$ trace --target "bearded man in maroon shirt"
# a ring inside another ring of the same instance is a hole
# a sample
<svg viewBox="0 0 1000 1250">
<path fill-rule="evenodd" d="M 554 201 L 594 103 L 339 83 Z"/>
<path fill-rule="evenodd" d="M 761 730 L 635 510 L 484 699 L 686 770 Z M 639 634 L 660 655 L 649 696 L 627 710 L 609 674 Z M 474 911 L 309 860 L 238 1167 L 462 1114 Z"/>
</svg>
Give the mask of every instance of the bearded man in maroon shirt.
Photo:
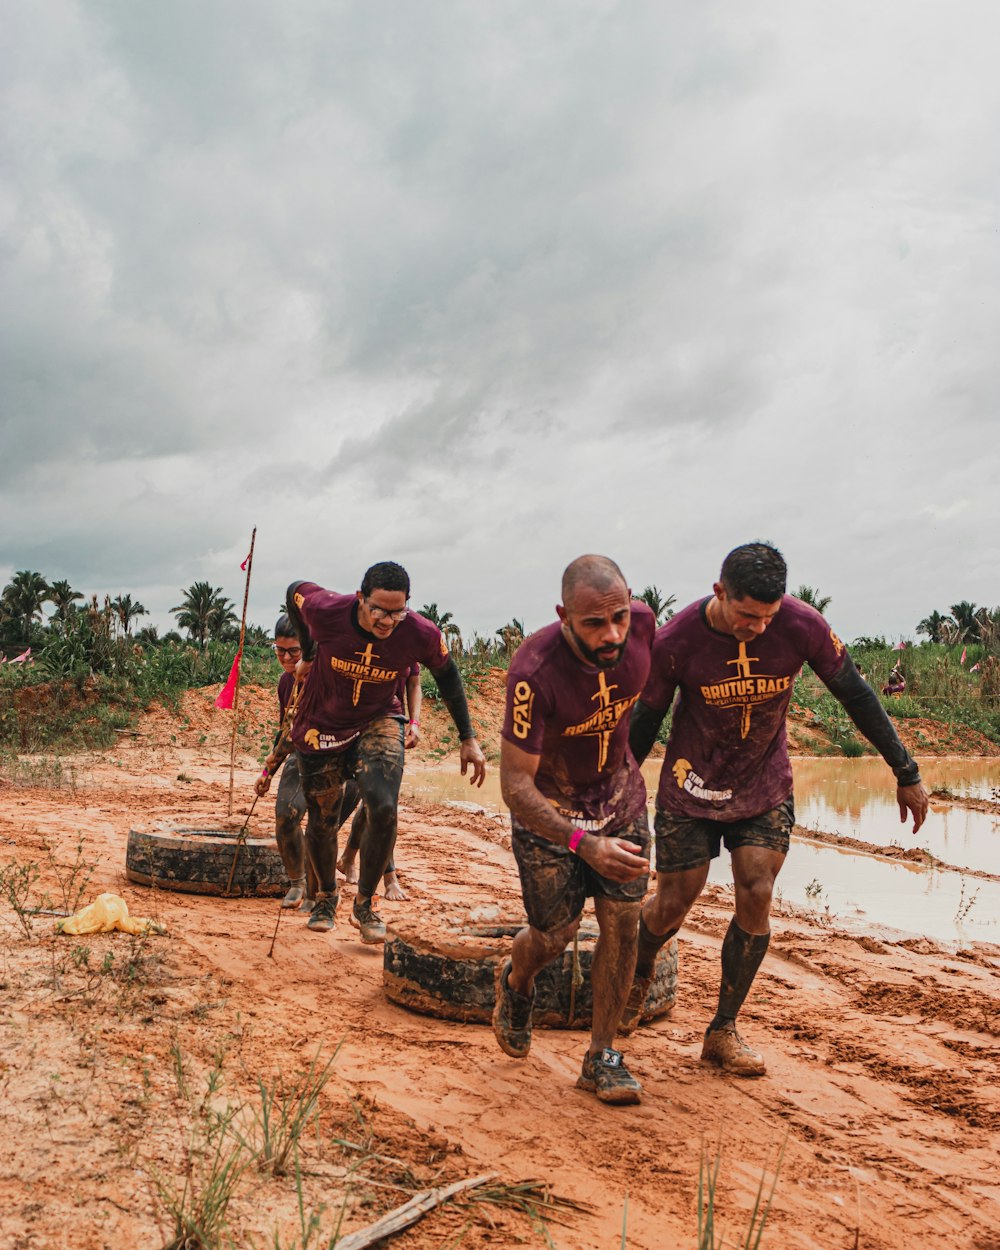
<svg viewBox="0 0 1000 1250">
<path fill-rule="evenodd" d="M 618 565 L 604 556 L 588 555 L 576 560 L 564 571 L 559 621 L 532 634 L 519 648 L 510 664 L 501 748 L 501 790 L 512 816 L 512 839 L 529 924 L 514 937 L 512 957 L 501 971 L 493 1020 L 498 1045 L 511 1057 L 524 1058 L 530 1049 L 535 976 L 562 952 L 577 930 L 587 896 L 593 896 L 600 933 L 592 964 L 593 1028 L 577 1085 L 611 1104 L 640 1102 L 641 1087 L 612 1045 L 635 967 L 637 914 L 648 883 L 648 823 L 645 785 L 628 745 L 628 715 L 647 679 L 655 619 L 648 607 L 633 600 Z"/>
<path fill-rule="evenodd" d="M 701 1059 L 739 1076 L 764 1075 L 764 1057 L 743 1041 L 735 1022 L 769 944 L 772 889 L 788 850 L 794 818 L 791 767 L 787 752 L 786 721 L 794 680 L 806 661 L 895 773 L 901 821 L 911 812 L 916 833 L 926 816 L 929 800 L 917 770 L 874 691 L 861 677 L 845 647 L 818 611 L 786 593 L 786 561 L 770 543 L 749 543 L 735 549 L 726 557 L 712 596 L 686 607 L 656 632 L 649 680 L 632 714 L 629 742 L 638 761 L 645 760 L 677 692 L 656 802 L 655 818 L 657 889 L 640 913 L 637 968 L 621 1026 L 627 1031 L 639 1021 L 659 948 L 676 934 L 707 881 L 710 863 L 723 843 L 731 855 L 736 911 L 721 948 L 722 975 L 718 1009 L 706 1032 Z"/>
<path fill-rule="evenodd" d="M 369 567 L 355 595 L 337 594 L 306 580 L 290 584 L 285 602 L 303 652 L 297 671 L 305 680 L 292 730 L 309 817 L 305 845 L 320 888 L 307 925 L 315 930 L 332 930 L 338 898 L 336 877 L 337 837 L 345 779 L 355 777 L 365 806 L 366 825 L 361 844 L 358 889 L 351 916 L 366 943 L 384 941 L 385 925 L 371 903 L 395 843 L 399 791 L 404 759 L 404 717 L 398 693 L 400 675 L 416 663 L 429 668 L 459 733 L 462 776 L 471 769 L 470 783 L 481 785 L 485 775 L 485 758 L 473 731 L 461 677 L 438 627 L 407 608 L 411 584 L 406 570 L 392 561 Z"/>
</svg>

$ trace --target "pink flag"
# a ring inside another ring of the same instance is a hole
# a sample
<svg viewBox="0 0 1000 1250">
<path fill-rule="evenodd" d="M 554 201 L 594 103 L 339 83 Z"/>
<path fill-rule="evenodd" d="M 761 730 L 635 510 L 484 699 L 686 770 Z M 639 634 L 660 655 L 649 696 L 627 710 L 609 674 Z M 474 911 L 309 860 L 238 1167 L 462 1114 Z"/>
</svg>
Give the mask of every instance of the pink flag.
<svg viewBox="0 0 1000 1250">
<path fill-rule="evenodd" d="M 971 667 L 969 671 L 970 673 L 979 671 L 980 665 L 978 661 L 976 664 Z"/>
<path fill-rule="evenodd" d="M 240 567 L 241 571 L 246 571 L 247 564 L 250 558 L 250 552 L 241 564 Z"/>
<path fill-rule="evenodd" d="M 893 647 L 893 650 L 900 651 L 904 650 L 906 647 L 906 642 L 901 640 L 900 642 Z"/>
<path fill-rule="evenodd" d="M 242 648 L 236 653 L 228 680 L 215 700 L 215 707 L 222 709 L 232 709 L 239 677 Z"/>
<path fill-rule="evenodd" d="M 961 655 L 960 660 L 960 664 L 964 665 L 965 661 L 966 663 L 967 650 L 964 646 Z"/>
<path fill-rule="evenodd" d="M 20 663 L 28 661 L 31 656 L 31 649 L 29 646 L 24 652 L 9 661 L 12 664 Z"/>
</svg>

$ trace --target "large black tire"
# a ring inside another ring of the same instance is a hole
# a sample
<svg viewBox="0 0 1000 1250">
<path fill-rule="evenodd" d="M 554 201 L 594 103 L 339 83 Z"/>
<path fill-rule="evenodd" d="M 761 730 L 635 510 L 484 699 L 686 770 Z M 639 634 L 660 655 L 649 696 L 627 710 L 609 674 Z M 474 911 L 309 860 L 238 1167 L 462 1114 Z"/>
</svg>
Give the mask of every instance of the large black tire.
<svg viewBox="0 0 1000 1250">
<path fill-rule="evenodd" d="M 130 882 L 167 890 L 221 896 L 244 897 L 248 896 L 267 897 L 283 894 L 287 886 L 281 859 L 274 839 L 248 838 L 238 847 L 238 829 L 167 827 L 130 830 L 127 843 L 126 874 Z M 236 864 L 229 884 L 235 856 Z"/>
<path fill-rule="evenodd" d="M 461 929 L 429 931 L 413 922 L 393 924 L 387 934 L 384 955 L 383 984 L 387 998 L 419 1013 L 466 1022 L 490 1022 L 500 969 L 509 957 L 511 938 L 523 925 L 514 922 L 485 926 L 468 925 Z M 533 1023 L 544 1027 L 589 1029 L 592 1011 L 590 972 L 597 931 L 582 928 L 579 937 L 579 966 L 583 981 L 573 990 L 573 944 L 537 976 Z M 673 938 L 660 952 L 642 1020 L 646 1022 L 667 1015 L 675 1002 L 677 975 L 677 941 Z"/>
</svg>

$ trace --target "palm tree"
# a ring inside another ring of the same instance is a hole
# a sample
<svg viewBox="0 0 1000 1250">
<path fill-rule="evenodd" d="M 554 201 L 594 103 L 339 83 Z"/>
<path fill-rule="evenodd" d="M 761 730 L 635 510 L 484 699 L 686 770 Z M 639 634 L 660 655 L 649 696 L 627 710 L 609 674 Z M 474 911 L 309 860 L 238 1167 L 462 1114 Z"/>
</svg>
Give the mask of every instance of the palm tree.
<svg viewBox="0 0 1000 1250">
<path fill-rule="evenodd" d="M 42 606 L 50 597 L 50 588 L 44 577 L 39 573 L 27 569 L 15 573 L 11 581 L 4 589 L 1 599 L 4 616 L 19 623 L 22 630 L 22 638 L 25 643 L 30 643 L 32 624 L 42 617 Z"/>
<path fill-rule="evenodd" d="M 938 643 L 943 641 L 943 629 L 947 626 L 954 624 L 951 618 L 934 610 L 919 622 L 916 628 L 918 634 L 926 634 L 931 642 Z"/>
<path fill-rule="evenodd" d="M 447 611 L 441 612 L 435 602 L 421 607 L 420 614 L 437 626 L 447 641 L 452 651 L 461 649 L 461 632 L 459 627 L 453 619 L 453 614 Z"/>
<path fill-rule="evenodd" d="M 53 620 L 64 621 L 73 608 L 75 600 L 84 599 L 82 592 L 73 591 L 68 580 L 61 579 L 51 582 L 49 590 L 49 600 L 54 606 Z"/>
<path fill-rule="evenodd" d="M 676 595 L 670 595 L 664 599 L 660 590 L 654 583 L 644 588 L 638 599 L 649 607 L 654 613 L 657 626 L 674 616 L 673 605 L 676 601 Z"/>
<path fill-rule="evenodd" d="M 127 635 L 130 631 L 130 625 L 133 620 L 143 615 L 148 615 L 147 611 L 141 603 L 133 601 L 130 594 L 117 596 L 111 603 L 111 607 L 119 621 L 123 631 Z"/>
<path fill-rule="evenodd" d="M 832 601 L 832 596 L 821 596 L 818 590 L 806 585 L 800 585 L 794 596 L 803 602 L 812 606 L 821 614 L 825 614 L 826 609 Z"/>
<path fill-rule="evenodd" d="M 185 590 L 181 589 L 184 599 L 180 605 L 169 610 L 175 615 L 179 626 L 187 630 L 190 638 L 204 648 L 208 639 L 221 636 L 229 626 L 238 622 L 231 601 L 225 597 L 221 588 L 212 588 L 207 581 L 197 581 Z"/>
<path fill-rule="evenodd" d="M 958 629 L 958 636 L 956 641 L 976 641 L 979 637 L 978 621 L 976 617 L 977 605 L 968 601 L 963 601 L 950 606 L 951 615 Z"/>
<path fill-rule="evenodd" d="M 500 647 L 505 656 L 511 656 L 525 638 L 525 628 L 523 622 L 514 617 L 510 622 L 496 630 L 496 635 L 500 640 Z"/>
</svg>

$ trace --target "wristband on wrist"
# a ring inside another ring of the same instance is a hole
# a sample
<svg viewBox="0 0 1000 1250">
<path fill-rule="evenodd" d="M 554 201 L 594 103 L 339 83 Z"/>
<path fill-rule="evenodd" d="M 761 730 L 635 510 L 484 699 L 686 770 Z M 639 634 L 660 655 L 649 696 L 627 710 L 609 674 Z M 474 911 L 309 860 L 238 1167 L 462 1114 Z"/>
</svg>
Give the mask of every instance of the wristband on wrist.
<svg viewBox="0 0 1000 1250">
<path fill-rule="evenodd" d="M 408 725 L 419 728 L 420 726 L 420 722 L 415 720 L 410 720 Z"/>
<path fill-rule="evenodd" d="M 586 831 L 580 828 L 575 828 L 571 834 L 567 844 L 569 851 L 575 854 L 579 854 L 578 849 L 582 841 L 587 835 Z"/>
</svg>

